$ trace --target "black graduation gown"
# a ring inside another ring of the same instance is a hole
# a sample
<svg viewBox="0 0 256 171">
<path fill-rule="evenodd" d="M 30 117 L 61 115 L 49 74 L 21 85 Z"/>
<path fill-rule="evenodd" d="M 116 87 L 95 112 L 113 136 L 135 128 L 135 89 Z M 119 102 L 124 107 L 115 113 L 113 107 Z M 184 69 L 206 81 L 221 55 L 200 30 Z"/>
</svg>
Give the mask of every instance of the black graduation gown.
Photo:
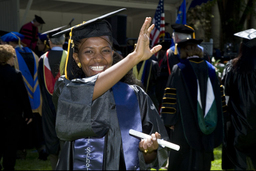
<svg viewBox="0 0 256 171">
<path fill-rule="evenodd" d="M 3 156 L 3 167 L 7 170 L 14 169 L 16 157 L 17 146 L 21 137 L 22 130 L 22 126 L 26 118 L 32 118 L 32 112 L 27 92 L 22 76 L 21 72 L 15 69 L 8 64 L 4 65 L 4 66 L 0 65 L 0 133 L 1 137 L 0 146 L 0 160 Z"/>
<path fill-rule="evenodd" d="M 53 154 L 57 155 L 59 153 L 60 147 L 60 143 L 55 130 L 56 115 L 56 111 L 54 105 L 52 101 L 52 95 L 49 91 L 46 86 L 46 82 L 44 74 L 44 59 L 41 57 L 39 61 L 38 72 L 38 78 L 41 92 L 43 101 L 42 106 L 42 121 L 44 137 L 47 151 L 49 154 Z M 59 77 L 59 67 L 62 57 L 62 55 L 63 51 L 56 51 L 50 50 L 48 53 L 49 64 L 53 78 L 57 80 Z"/>
<path fill-rule="evenodd" d="M 70 81 L 61 76 L 56 84 L 53 98 L 57 111 L 57 116 L 56 129 L 58 137 L 63 140 L 66 141 L 61 151 L 60 158 L 57 167 L 58 170 L 73 170 L 74 140 L 81 138 L 92 137 L 99 137 L 106 135 L 103 162 L 103 170 L 118 170 L 123 166 L 119 166 L 120 162 L 120 158 L 122 158 L 123 154 L 122 140 L 120 132 L 119 123 L 115 106 L 115 102 L 112 89 L 108 91 L 92 102 L 92 96 L 94 88 L 94 85 L 97 79 L 97 75 L 92 77 L 80 79 L 75 79 Z M 161 119 L 150 98 L 139 86 L 130 86 L 133 88 L 137 98 L 141 116 L 142 129 L 144 133 L 150 134 L 156 131 L 160 133 L 162 138 L 168 140 L 168 136 Z M 157 160 L 148 165 L 145 164 L 143 154 L 141 151 L 138 152 L 140 167 L 143 170 L 149 167 L 153 167 L 160 168 L 166 162 L 168 155 L 168 150 L 159 146 L 157 153 Z M 63 130 L 62 124 L 66 125 L 67 128 L 71 126 L 77 129 L 74 133 L 70 133 L 69 129 Z M 130 143 L 130 148 L 138 148 L 138 146 L 133 147 L 134 145 Z M 77 133 L 82 129 L 86 131 L 82 133 Z M 67 122 L 64 118 L 68 118 Z M 70 92 L 70 95 L 66 94 Z"/>
<path fill-rule="evenodd" d="M 4 123 L 4 125 L 11 125 L 15 127 L 15 125 L 17 126 L 21 124 L 22 117 L 22 113 L 24 113 L 24 118 L 32 118 L 32 112 L 26 88 L 24 84 L 21 72 L 10 66 L 9 64 L 3 65 L 5 66 L 0 65 L 0 81 L 1 79 L 0 88 L 1 96 L 0 100 L 1 110 L 1 123 Z M 15 131 L 19 132 L 19 128 Z"/>
<path fill-rule="evenodd" d="M 180 62 L 179 54 L 175 55 L 174 54 L 174 46 L 169 49 L 168 49 L 163 58 L 163 60 L 160 67 L 160 73 L 158 79 L 157 90 L 156 97 L 161 104 L 164 93 L 164 90 L 166 86 L 169 75 L 169 69 L 172 71 L 173 66 L 178 63 Z M 168 66 L 167 61 L 169 64 L 169 68 Z M 167 60 L 167 56 L 168 57 L 168 61 Z"/>
<path fill-rule="evenodd" d="M 159 102 L 157 98 L 156 97 L 157 88 L 158 80 L 157 80 L 160 73 L 160 69 L 158 64 L 159 63 L 151 59 L 149 59 L 148 61 L 147 59 L 145 66 L 144 65 L 143 77 L 141 81 L 142 81 L 144 88 L 147 94 L 149 95 L 151 99 L 154 103 L 157 109 L 159 108 Z M 140 70 L 141 68 L 142 63 L 141 61 L 138 65 L 137 63 L 137 70 Z"/>
<path fill-rule="evenodd" d="M 174 65 L 171 76 L 169 78 L 163 99 L 163 103 L 161 113 L 166 127 L 174 126 L 174 130 L 170 130 L 170 140 L 175 143 L 181 146 L 179 153 L 171 149 L 169 160 L 169 170 L 196 170 L 200 169 L 209 170 L 211 166 L 211 161 L 213 158 L 213 149 L 221 144 L 223 136 L 222 107 L 220 86 L 217 78 L 215 72 L 211 79 L 214 94 L 216 103 L 217 113 L 217 123 L 213 132 L 209 134 L 204 134 L 199 127 L 200 120 L 199 122 L 197 111 L 197 78 L 199 82 L 201 91 L 202 105 L 204 109 L 206 105 L 206 90 L 209 66 L 203 59 L 197 58 L 195 59 L 183 60 L 178 64 L 182 64 L 184 68 L 181 69 L 178 65 Z M 210 71 L 214 70 L 213 65 Z"/>
<path fill-rule="evenodd" d="M 224 72 L 224 77 L 225 93 L 228 98 L 229 96 L 228 105 L 228 109 L 229 115 L 225 121 L 231 123 L 230 127 L 227 131 L 227 135 L 228 139 L 226 139 L 224 148 L 228 157 L 235 166 L 240 169 L 247 169 L 245 156 L 250 157 L 255 167 L 256 167 L 256 112 L 256 68 L 252 71 L 247 73 L 243 72 L 234 71 L 233 68 L 232 61 L 229 62 Z"/>
</svg>

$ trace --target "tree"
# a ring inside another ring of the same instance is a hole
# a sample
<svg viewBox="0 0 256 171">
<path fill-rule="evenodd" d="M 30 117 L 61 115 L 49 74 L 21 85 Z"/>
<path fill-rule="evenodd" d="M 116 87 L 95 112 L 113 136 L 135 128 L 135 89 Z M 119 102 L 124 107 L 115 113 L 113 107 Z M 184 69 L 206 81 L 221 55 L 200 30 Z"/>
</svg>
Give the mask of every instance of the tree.
<svg viewBox="0 0 256 171">
<path fill-rule="evenodd" d="M 255 14 L 254 6 L 255 0 L 217 0 L 218 10 L 219 8 L 221 26 L 220 37 L 220 44 L 222 48 L 225 43 L 233 42 L 234 43 L 238 43 L 238 39 L 234 37 L 234 33 L 244 30 L 248 28 L 249 25 L 250 28 L 250 24 L 249 22 L 247 26 L 243 27 L 251 15 Z"/>
<path fill-rule="evenodd" d="M 192 27 L 196 30 L 196 38 L 200 38 L 204 40 L 206 42 L 208 42 L 211 37 L 212 39 L 211 32 L 211 26 L 212 28 L 211 22 L 211 18 L 214 17 L 211 13 L 211 11 L 212 7 L 216 4 L 216 0 L 212 0 L 205 3 L 204 3 L 193 8 L 190 8 L 187 13 L 187 24 Z"/>
<path fill-rule="evenodd" d="M 256 15 L 254 7 L 256 0 L 210 0 L 207 2 L 195 7 L 188 10 L 187 15 L 187 23 L 194 28 L 202 33 L 204 30 L 203 37 L 204 41 L 208 41 L 212 37 L 211 32 L 211 27 L 216 27 L 211 25 L 211 18 L 214 17 L 211 12 L 212 7 L 217 3 L 219 11 L 220 17 L 220 42 L 219 42 L 221 50 L 223 50 L 225 43 L 233 43 L 234 45 L 239 44 L 240 39 L 235 37 L 233 34 L 246 29 L 252 28 L 251 21 L 256 18 L 252 17 Z"/>
</svg>

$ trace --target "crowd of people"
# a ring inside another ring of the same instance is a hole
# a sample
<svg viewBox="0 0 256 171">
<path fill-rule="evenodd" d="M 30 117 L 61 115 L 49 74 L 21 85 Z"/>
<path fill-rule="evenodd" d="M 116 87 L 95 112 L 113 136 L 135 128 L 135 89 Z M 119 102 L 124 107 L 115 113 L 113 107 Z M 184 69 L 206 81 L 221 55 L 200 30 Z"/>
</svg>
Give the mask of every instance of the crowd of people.
<svg viewBox="0 0 256 171">
<path fill-rule="evenodd" d="M 24 25 L 19 32 L 8 32 L 1 35 L 0 56 L 0 84 L 1 100 L 0 105 L 2 112 L 0 122 L 2 139 L 0 147 L 0 158 L 3 158 L 0 169 L 9 170 L 14 170 L 18 152 L 25 154 L 28 148 L 28 139 L 32 140 L 32 147 L 38 151 L 38 159 L 43 160 L 50 159 L 52 170 L 145 170 L 151 168 L 159 169 L 164 166 L 169 170 L 210 170 L 214 156 L 213 149 L 222 145 L 222 169 L 244 170 L 256 168 L 256 134 L 255 119 L 256 104 L 255 69 L 256 63 L 254 54 L 256 45 L 256 39 L 243 37 L 239 55 L 227 64 L 222 78 L 218 77 L 211 62 L 204 58 L 204 50 L 200 43 L 204 40 L 196 38 L 195 31 L 191 26 L 180 24 L 170 24 L 173 30 L 172 41 L 173 45 L 166 48 L 166 44 L 161 44 L 151 47 L 149 36 L 154 26 L 150 17 L 146 17 L 141 29 L 133 51 L 125 56 L 116 49 L 116 41 L 113 37 L 111 25 L 104 19 L 123 12 L 124 8 L 67 29 L 63 26 L 39 34 L 37 27 L 45 23 L 41 17 L 36 15 L 32 21 Z M 158 144 L 159 138 L 180 145 L 180 151 L 173 150 Z M 148 139 L 142 139 L 129 135 L 130 128 L 149 135 Z M 69 42 L 65 44 L 66 34 L 70 35 Z M 25 135 L 26 131 L 30 132 L 30 137 Z M 245 34 L 255 34 L 245 30 Z M 154 55 L 158 53 L 158 58 Z"/>
</svg>

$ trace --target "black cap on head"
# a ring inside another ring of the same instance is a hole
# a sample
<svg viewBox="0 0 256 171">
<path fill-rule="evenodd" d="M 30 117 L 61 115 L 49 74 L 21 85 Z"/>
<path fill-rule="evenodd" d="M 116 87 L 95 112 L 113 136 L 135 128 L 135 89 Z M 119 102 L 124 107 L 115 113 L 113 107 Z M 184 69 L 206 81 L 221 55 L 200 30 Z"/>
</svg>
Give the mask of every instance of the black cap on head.
<svg viewBox="0 0 256 171">
<path fill-rule="evenodd" d="M 188 39 L 186 40 L 186 39 L 179 42 L 178 43 L 178 47 L 179 47 L 190 44 L 199 44 L 204 40 L 200 39 Z"/>
<path fill-rule="evenodd" d="M 233 34 L 238 37 L 243 38 L 243 44 L 248 47 L 251 48 L 256 46 L 256 29 L 252 29 L 254 28 L 246 30 Z"/>
<path fill-rule="evenodd" d="M 57 33 L 63 30 L 61 29 L 64 28 L 68 25 L 64 25 L 66 26 L 60 26 L 62 27 L 55 28 L 51 30 L 49 30 L 45 32 L 41 33 L 43 34 L 47 34 L 48 36 L 48 38 L 52 38 L 54 37 L 52 36 Z M 60 34 L 56 36 L 54 36 L 55 37 L 59 37 L 63 35 L 65 33 L 61 34 Z"/>
<path fill-rule="evenodd" d="M 44 20 L 39 16 L 35 15 L 35 19 L 38 23 L 43 24 L 45 24 Z"/>
<path fill-rule="evenodd" d="M 87 21 L 70 28 L 64 30 L 59 32 L 52 35 L 54 37 L 69 32 L 70 37 L 68 45 L 68 55 L 66 60 L 67 60 L 65 68 L 65 78 L 70 80 L 74 78 L 76 78 L 76 72 L 79 72 L 72 66 L 76 65 L 76 64 L 73 58 L 73 48 L 70 48 L 73 41 L 78 41 L 85 38 L 96 37 L 105 36 L 109 36 L 111 40 L 112 38 L 112 29 L 110 23 L 103 19 L 113 16 L 125 10 L 127 8 L 123 8 L 106 14 L 101 16 Z"/>
<path fill-rule="evenodd" d="M 187 25 L 181 24 L 172 24 L 171 26 L 173 30 L 174 28 L 174 32 L 184 33 L 187 34 L 191 34 L 195 32 L 193 28 Z"/>
<path fill-rule="evenodd" d="M 126 8 L 122 8 L 122 9 L 117 10 L 106 14 L 101 16 L 87 21 L 70 28 L 64 30 L 58 33 L 53 35 L 54 36 L 64 33 L 72 31 L 72 39 L 81 39 L 91 37 L 96 37 L 108 35 L 109 35 L 111 31 L 112 33 L 111 25 L 108 22 L 104 20 L 104 19 L 115 15 L 125 10 L 126 10 Z M 111 32 L 111 36 L 112 36 L 112 34 Z"/>
</svg>

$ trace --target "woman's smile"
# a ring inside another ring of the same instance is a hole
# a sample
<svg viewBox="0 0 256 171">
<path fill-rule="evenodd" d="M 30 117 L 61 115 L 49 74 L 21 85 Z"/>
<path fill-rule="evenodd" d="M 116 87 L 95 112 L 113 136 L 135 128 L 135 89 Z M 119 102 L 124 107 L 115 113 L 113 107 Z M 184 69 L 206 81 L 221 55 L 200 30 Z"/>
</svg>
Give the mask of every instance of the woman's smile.
<svg viewBox="0 0 256 171">
<path fill-rule="evenodd" d="M 105 66 L 93 66 L 89 67 L 94 71 L 97 72 L 102 72 L 104 70 Z"/>
</svg>

